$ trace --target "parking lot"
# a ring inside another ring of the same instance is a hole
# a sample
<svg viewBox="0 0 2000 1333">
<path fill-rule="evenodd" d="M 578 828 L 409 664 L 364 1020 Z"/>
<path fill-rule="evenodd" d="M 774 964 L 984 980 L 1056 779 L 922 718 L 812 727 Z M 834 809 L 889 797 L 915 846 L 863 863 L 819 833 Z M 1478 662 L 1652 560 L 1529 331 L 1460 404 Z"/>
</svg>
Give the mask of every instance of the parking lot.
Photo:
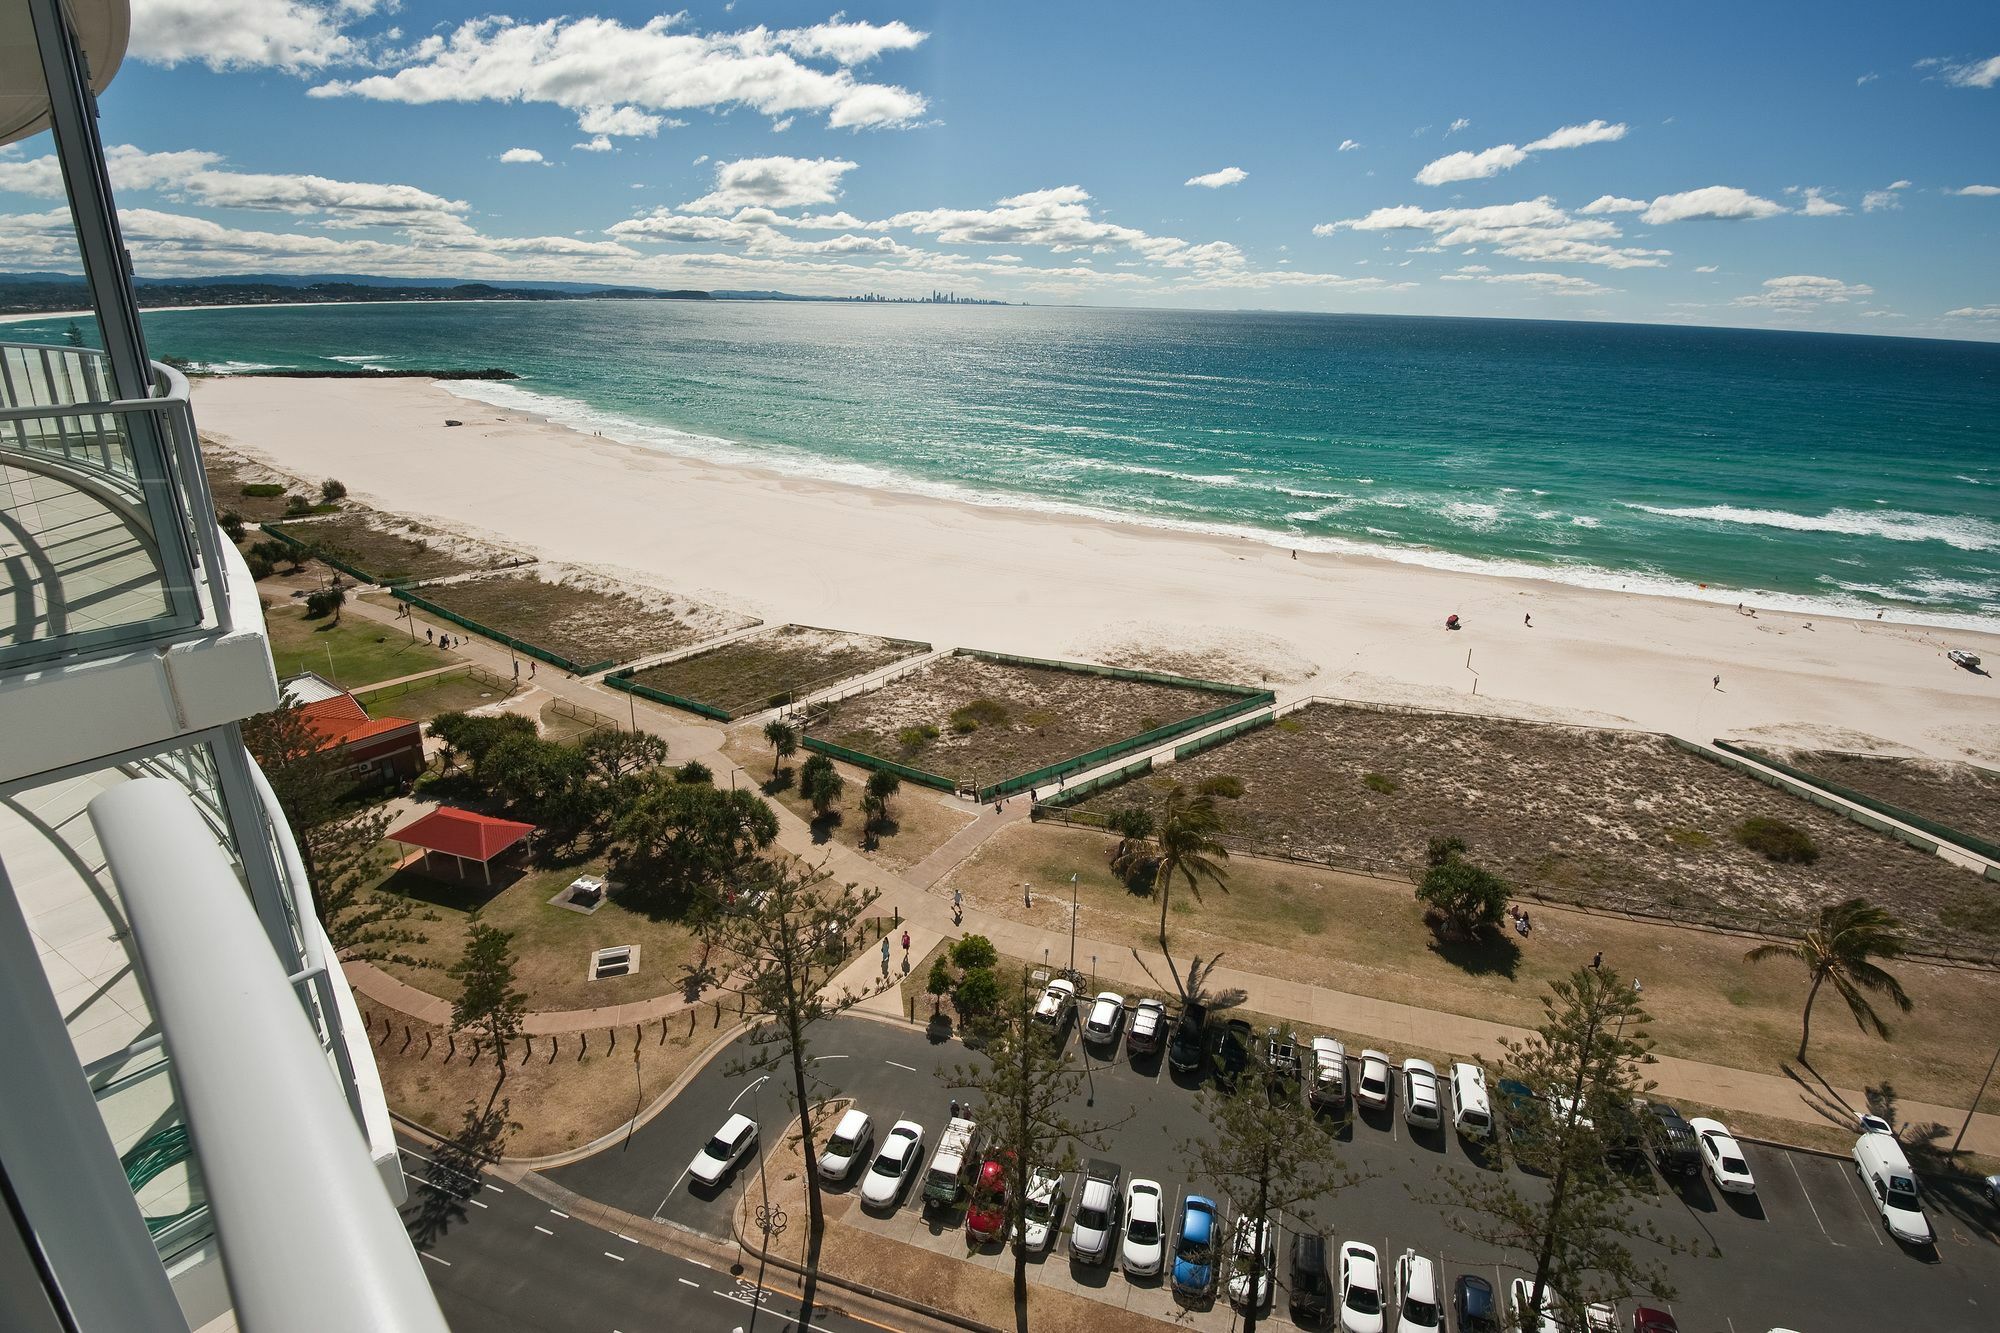
<svg viewBox="0 0 2000 1333">
<path fill-rule="evenodd" d="M 1678 1296 L 1671 1304 L 1683 1329 L 1732 1333 L 1980 1327 L 2000 1304 L 2000 1249 L 1989 1237 L 1999 1218 L 1929 1209 L 1939 1240 L 1934 1252 L 1915 1253 L 1887 1238 L 1847 1161 L 1748 1143 L 1745 1147 L 1759 1187 L 1756 1197 L 1720 1196 L 1701 1180 L 1668 1184 L 1655 1175 L 1639 1211 L 1696 1251 L 1664 1259 Z M 1347 1165 L 1361 1180 L 1284 1221 L 1279 1238 L 1281 1269 L 1287 1235 L 1297 1227 L 1317 1227 L 1338 1243 L 1357 1238 L 1377 1247 L 1386 1269 L 1408 1247 L 1439 1262 L 1445 1287 L 1462 1272 L 1478 1272 L 1500 1289 L 1518 1270 L 1449 1227 L 1436 1197 L 1447 1186 L 1443 1171 L 1513 1170 L 1495 1153 L 1474 1153 L 1452 1132 L 1413 1134 L 1397 1111 L 1359 1114 L 1337 1131 Z M 759 1120 L 767 1140 L 793 1117 L 778 1084 L 730 1072 L 741 1056 L 735 1047 L 710 1065 L 628 1144 L 549 1173 L 572 1189 L 619 1207 L 725 1238 L 730 1207 L 755 1172 L 747 1166 L 713 1198 L 689 1192 L 683 1173 L 694 1154 L 734 1108 Z M 940 1073 L 976 1058 L 957 1042 L 934 1043 L 924 1030 L 846 1016 L 817 1028 L 814 1047 L 815 1096 L 848 1096 L 873 1118 L 877 1142 L 899 1117 L 924 1125 L 926 1160 L 948 1116 L 952 1093 Z M 1089 1084 L 1070 1115 L 1110 1127 L 1077 1155 L 1116 1161 L 1125 1175 L 1156 1178 L 1169 1201 L 1168 1230 L 1178 1221 L 1178 1201 L 1191 1188 L 1228 1202 L 1214 1182 L 1190 1182 L 1181 1145 L 1206 1133 L 1196 1093 L 1154 1056 L 1132 1062 L 1091 1055 Z M 828 1189 L 828 1214 L 837 1221 L 998 1269 L 1012 1265 L 1003 1245 L 967 1249 L 961 1211 L 926 1216 L 911 1194 L 886 1216 L 859 1207 L 857 1181 Z M 1031 1279 L 1164 1318 L 1179 1311 L 1163 1279 L 1140 1281 L 1068 1261 L 1065 1236 L 1031 1264 Z M 1222 1329 L 1232 1320 L 1225 1300 L 1193 1316 L 1193 1327 Z M 1275 1318 L 1288 1324 L 1281 1284 Z"/>
</svg>

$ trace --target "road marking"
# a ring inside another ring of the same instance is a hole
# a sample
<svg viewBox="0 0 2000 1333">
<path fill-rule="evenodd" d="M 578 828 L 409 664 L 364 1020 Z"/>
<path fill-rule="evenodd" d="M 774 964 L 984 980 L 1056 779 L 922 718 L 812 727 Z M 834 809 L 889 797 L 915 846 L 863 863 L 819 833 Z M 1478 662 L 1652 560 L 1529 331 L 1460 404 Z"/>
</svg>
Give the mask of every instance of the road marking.
<svg viewBox="0 0 2000 1333">
<path fill-rule="evenodd" d="M 1864 1229 L 1877 1240 L 1878 1248 L 1885 1245 L 1880 1228 L 1875 1224 L 1876 1218 L 1869 1215 L 1875 1211 L 1874 1206 L 1858 1183 L 1858 1170 L 1852 1175 L 1843 1168 L 1840 1173 L 1846 1181 L 1849 1188 L 1862 1206 L 1864 1214 Z"/>
<path fill-rule="evenodd" d="M 472 1198 L 468 1197 L 463 1201 L 486 1210 L 490 1206 Z"/>
<path fill-rule="evenodd" d="M 640 1243 L 633 1238 L 623 1233 L 612 1233 L 619 1239 L 630 1243 L 637 1244 Z"/>
<path fill-rule="evenodd" d="M 733 1113 L 744 1096 L 749 1096 L 757 1090 L 763 1082 L 768 1080 L 769 1075 L 761 1075 L 744 1088 L 730 1104 L 729 1109 Z"/>
<path fill-rule="evenodd" d="M 552 1214 L 560 1218 L 568 1219 L 570 1215 L 554 1208 L 549 1208 L 548 1211 Z"/>
<path fill-rule="evenodd" d="M 448 1267 L 452 1266 L 450 1261 L 444 1260 L 426 1251 L 418 1251 L 422 1257 L 440 1265 Z"/>
<path fill-rule="evenodd" d="M 545 1235 L 553 1236 L 555 1233 L 551 1230 L 536 1224 L 533 1229 Z"/>
<path fill-rule="evenodd" d="M 1815 1220 L 1824 1237 L 1831 1241 L 1830 1235 L 1826 1230 L 1809 1191 L 1806 1187 L 1792 1154 L 1786 1153 L 1784 1157 L 1793 1172 Z"/>
<path fill-rule="evenodd" d="M 908 1072 L 918 1072 L 915 1067 L 909 1066 L 893 1060 L 885 1060 L 885 1063 Z"/>
<path fill-rule="evenodd" d="M 697 1259 L 690 1259 L 687 1261 L 710 1271 L 714 1271 L 713 1266 Z"/>
<path fill-rule="evenodd" d="M 625 1262 L 624 1257 L 613 1252 L 605 1251 L 604 1256 L 620 1262 Z"/>
<path fill-rule="evenodd" d="M 824 1055 L 812 1057 L 810 1062 L 816 1062 L 824 1060 L 844 1060 L 852 1057 L 842 1054 L 835 1055 Z"/>
<path fill-rule="evenodd" d="M 699 1288 L 699 1283 L 693 1280 L 682 1278 L 675 1279 L 681 1284 L 692 1287 Z"/>
<path fill-rule="evenodd" d="M 506 1191 L 502 1188 L 482 1180 L 481 1184 L 484 1189 L 497 1193 L 504 1194 Z"/>
<path fill-rule="evenodd" d="M 685 1169 L 672 1185 L 667 1196 L 663 1198 L 652 1216 L 652 1220 L 656 1222 L 663 1222 L 663 1212 L 665 1205 L 679 1189 L 691 1171 L 692 1163 Z"/>
</svg>

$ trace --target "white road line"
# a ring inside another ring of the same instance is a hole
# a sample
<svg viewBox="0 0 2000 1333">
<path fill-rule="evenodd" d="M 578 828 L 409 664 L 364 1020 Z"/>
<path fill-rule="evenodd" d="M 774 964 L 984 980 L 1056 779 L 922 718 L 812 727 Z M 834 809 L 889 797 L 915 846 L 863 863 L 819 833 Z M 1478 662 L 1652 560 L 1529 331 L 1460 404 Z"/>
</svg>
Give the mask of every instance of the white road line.
<svg viewBox="0 0 2000 1333">
<path fill-rule="evenodd" d="M 549 1208 L 548 1211 L 552 1214 L 560 1218 L 568 1219 L 570 1215 L 554 1208 Z"/>
<path fill-rule="evenodd" d="M 452 1266 L 450 1261 L 444 1260 L 426 1251 L 419 1251 L 420 1255 L 424 1258 L 446 1267 Z"/>
<path fill-rule="evenodd" d="M 486 1181 L 482 1181 L 482 1187 L 496 1193 L 505 1194 L 505 1190 Z"/>
<path fill-rule="evenodd" d="M 551 1230 L 536 1224 L 533 1229 L 545 1235 L 553 1236 L 555 1233 Z"/>
<path fill-rule="evenodd" d="M 844 1060 L 852 1057 L 842 1054 L 824 1055 L 812 1057 L 811 1062 L 816 1062 L 824 1060 Z"/>
<path fill-rule="evenodd" d="M 624 1257 L 609 1251 L 604 1252 L 604 1256 L 620 1262 L 625 1262 Z"/>
<path fill-rule="evenodd" d="M 908 1072 L 918 1072 L 914 1067 L 891 1060 L 885 1060 L 885 1063 Z"/>
<path fill-rule="evenodd" d="M 1787 1153 L 1784 1157 L 1791 1169 L 1800 1186 L 1817 1225 L 1822 1232 L 1823 1236 L 1831 1241 L 1830 1233 L 1828 1233 L 1817 1211 L 1816 1207 L 1791 1154 Z"/>
<path fill-rule="evenodd" d="M 663 1220 L 663 1212 L 666 1202 L 670 1201 L 674 1193 L 678 1191 L 692 1169 L 691 1163 L 675 1181 L 671 1187 L 667 1196 L 663 1198 L 655 1210 L 652 1221 L 658 1222 Z"/>
<path fill-rule="evenodd" d="M 639 1243 L 636 1239 L 622 1233 L 613 1233 L 618 1239 L 635 1244 Z"/>
<path fill-rule="evenodd" d="M 710 1271 L 714 1271 L 713 1266 L 697 1259 L 690 1259 L 687 1261 Z"/>
<path fill-rule="evenodd" d="M 483 1209 L 488 1209 L 489 1205 L 483 1203 L 468 1197 L 463 1201 Z"/>
<path fill-rule="evenodd" d="M 697 1288 L 699 1287 L 699 1283 L 693 1280 L 682 1278 L 675 1279 L 681 1284 Z"/>
<path fill-rule="evenodd" d="M 1875 1238 L 1879 1247 L 1886 1245 L 1879 1229 L 1867 1215 L 1874 1207 L 1858 1184 L 1858 1173 L 1852 1176 L 1843 1168 L 1840 1173 L 1852 1193 L 1862 1205 L 1866 1231 Z"/>
</svg>

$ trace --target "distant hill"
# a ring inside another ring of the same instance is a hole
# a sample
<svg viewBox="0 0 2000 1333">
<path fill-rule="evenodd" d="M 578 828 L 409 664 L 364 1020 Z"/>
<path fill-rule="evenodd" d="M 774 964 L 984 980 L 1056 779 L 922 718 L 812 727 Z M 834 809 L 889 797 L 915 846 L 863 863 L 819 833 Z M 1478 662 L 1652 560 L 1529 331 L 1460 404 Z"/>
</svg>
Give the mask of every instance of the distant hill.
<svg viewBox="0 0 2000 1333">
<path fill-rule="evenodd" d="M 136 281 L 140 304 L 150 308 L 224 305 L 335 302 L 510 300 L 536 301 L 582 299 L 623 300 L 711 300 L 711 293 L 695 290 L 669 290 L 548 282 L 494 284 L 436 279 L 393 279 L 354 275 L 250 275 Z M 80 276 L 55 272 L 0 273 L 0 313 L 53 312 L 89 308 L 88 288 Z"/>
</svg>

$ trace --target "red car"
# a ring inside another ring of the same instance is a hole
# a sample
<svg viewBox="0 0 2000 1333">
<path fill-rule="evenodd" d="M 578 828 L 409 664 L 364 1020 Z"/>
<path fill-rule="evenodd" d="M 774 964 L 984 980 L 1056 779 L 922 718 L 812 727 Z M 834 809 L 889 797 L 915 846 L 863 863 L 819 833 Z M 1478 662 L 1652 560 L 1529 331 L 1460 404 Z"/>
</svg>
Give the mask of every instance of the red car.
<svg viewBox="0 0 2000 1333">
<path fill-rule="evenodd" d="M 969 1240 L 974 1243 L 989 1243 L 1001 1240 L 1006 1226 L 1007 1204 L 1006 1170 L 1003 1161 L 997 1158 L 990 1158 L 982 1164 L 972 1194 L 972 1201 L 967 1213 L 966 1226 Z"/>
<path fill-rule="evenodd" d="M 1634 1333 L 1678 1333 L 1678 1326 L 1673 1316 L 1668 1312 L 1646 1307 L 1641 1307 L 1635 1310 L 1633 1317 L 1633 1325 Z"/>
</svg>

